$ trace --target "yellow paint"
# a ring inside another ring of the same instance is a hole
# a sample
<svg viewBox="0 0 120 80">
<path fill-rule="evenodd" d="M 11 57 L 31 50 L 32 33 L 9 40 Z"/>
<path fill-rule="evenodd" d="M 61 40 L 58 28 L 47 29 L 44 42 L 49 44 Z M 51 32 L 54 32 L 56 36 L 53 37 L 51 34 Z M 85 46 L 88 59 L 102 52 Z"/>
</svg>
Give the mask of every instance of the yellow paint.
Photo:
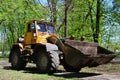
<svg viewBox="0 0 120 80">
<path fill-rule="evenodd" d="M 46 32 L 39 32 L 35 33 L 35 30 L 29 31 L 28 30 L 29 23 L 30 25 L 33 21 L 34 22 L 36 21 L 34 20 L 27 23 L 27 25 L 26 32 L 24 38 L 24 46 L 38 43 L 44 43 L 42 44 L 47 43 L 47 38 L 53 35 L 57 35 L 56 34 L 52 34 L 52 35 Z M 38 21 L 41 22 L 43 21 Z"/>
<path fill-rule="evenodd" d="M 31 32 L 26 32 L 25 34 L 24 43 L 27 44 L 31 44 L 32 42 L 33 37 L 33 33 Z"/>
</svg>

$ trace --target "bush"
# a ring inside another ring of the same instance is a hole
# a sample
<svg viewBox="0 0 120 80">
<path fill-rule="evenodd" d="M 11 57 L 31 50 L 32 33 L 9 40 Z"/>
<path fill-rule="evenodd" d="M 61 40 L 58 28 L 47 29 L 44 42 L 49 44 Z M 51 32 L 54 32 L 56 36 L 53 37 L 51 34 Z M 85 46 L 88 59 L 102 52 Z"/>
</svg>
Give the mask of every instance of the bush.
<svg viewBox="0 0 120 80">
<path fill-rule="evenodd" d="M 9 56 L 9 52 L 5 52 L 5 54 L 2 54 L 2 52 L 0 52 L 0 58 L 8 58 Z"/>
<path fill-rule="evenodd" d="M 120 52 L 117 52 L 116 55 L 117 58 L 120 58 Z"/>
</svg>

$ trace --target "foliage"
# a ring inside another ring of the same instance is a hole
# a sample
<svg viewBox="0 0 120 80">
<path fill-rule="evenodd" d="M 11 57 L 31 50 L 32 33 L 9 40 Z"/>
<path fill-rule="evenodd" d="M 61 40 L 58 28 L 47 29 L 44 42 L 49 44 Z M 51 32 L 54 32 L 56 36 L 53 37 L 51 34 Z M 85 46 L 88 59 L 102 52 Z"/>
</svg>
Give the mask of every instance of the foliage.
<svg viewBox="0 0 120 80">
<path fill-rule="evenodd" d="M 73 0 L 70 4 L 66 4 L 70 6 L 69 7 L 67 11 L 67 23 L 66 25 L 65 16 L 65 9 L 67 9 L 67 7 L 65 7 L 65 1 L 70 1 L 68 0 L 49 0 L 45 1 L 48 3 L 41 3 L 41 0 L 4 0 L 0 1 L 0 35 L 2 35 L 0 38 L 0 50 L 4 51 L 5 49 L 8 50 L 10 49 L 12 45 L 17 39 L 20 36 L 25 33 L 25 23 L 30 20 L 43 18 L 47 20 L 47 21 L 51 21 L 55 23 L 57 30 L 61 37 L 64 37 L 65 33 L 65 27 L 67 24 L 68 30 L 68 37 L 72 36 L 73 34 L 78 41 L 83 35 L 85 37 L 85 41 L 95 41 L 96 34 L 98 36 L 97 41 L 98 39 L 99 44 L 107 48 L 111 49 L 110 45 L 114 45 L 115 46 L 111 46 L 115 49 L 113 51 L 117 49 L 120 50 L 119 47 L 120 42 L 119 38 L 120 34 L 119 28 L 120 20 L 119 12 L 120 14 L 119 5 L 119 1 L 117 0 L 113 0 L 113 4 L 111 5 L 107 5 L 110 3 L 109 0 L 100 0 L 101 2 L 99 10 L 100 11 L 99 13 L 100 17 L 98 20 L 99 20 L 99 24 L 98 25 L 97 19 L 97 1 L 99 0 Z M 115 5 L 118 4 L 118 5 L 116 8 Z M 98 29 L 97 25 L 98 26 L 100 27 Z"/>
<path fill-rule="evenodd" d="M 71 11 L 69 19 L 70 23 L 69 21 L 69 27 L 70 25 L 69 30 L 69 35 L 72 35 L 74 32 L 74 36 L 78 39 L 82 36 L 88 37 L 87 38 L 92 36 L 91 30 L 90 27 L 90 22 L 87 18 L 88 8 L 88 6 L 86 2 L 88 1 L 82 1 L 84 0 L 81 1 L 77 0 L 74 2 L 77 2 L 73 4 L 74 7 Z M 90 41 L 90 38 L 89 39 Z"/>
<path fill-rule="evenodd" d="M 26 21 L 32 20 L 35 19 L 40 19 L 46 17 L 46 11 L 44 12 L 43 8 L 40 7 L 42 6 L 37 3 L 32 1 L 24 0 L 16 0 L 18 1 L 11 0 L 13 1 L 9 0 L 4 0 L 4 1 L 2 0 L 0 3 L 1 3 L 0 8 L 0 12 L 1 12 L 0 16 L 0 20 L 2 21 L 0 26 L 1 30 L 2 28 L 1 33 L 3 33 L 6 35 L 0 39 L 4 38 L 4 43 L 9 44 L 5 47 L 9 46 L 9 49 L 12 45 L 12 43 L 16 41 L 18 37 L 19 37 L 24 33 L 25 29 L 25 25 Z M 41 10 L 42 12 L 42 13 L 40 12 Z"/>
</svg>

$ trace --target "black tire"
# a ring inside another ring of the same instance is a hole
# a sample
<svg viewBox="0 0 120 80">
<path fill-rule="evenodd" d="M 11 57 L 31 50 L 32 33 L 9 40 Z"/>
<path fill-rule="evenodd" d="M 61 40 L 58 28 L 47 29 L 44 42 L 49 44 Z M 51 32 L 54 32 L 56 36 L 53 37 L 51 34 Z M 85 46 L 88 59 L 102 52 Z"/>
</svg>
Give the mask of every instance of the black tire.
<svg viewBox="0 0 120 80">
<path fill-rule="evenodd" d="M 10 58 L 11 62 L 11 65 L 13 69 L 18 70 L 24 69 L 26 65 L 26 61 L 24 61 L 21 57 L 21 53 L 20 49 L 12 49 Z"/>
<path fill-rule="evenodd" d="M 69 65 L 65 62 L 63 65 L 64 69 L 68 72 L 78 72 L 82 69 L 79 67 L 74 67 Z"/>
<path fill-rule="evenodd" d="M 58 55 L 57 51 L 53 51 L 45 52 L 41 51 L 43 52 L 39 52 L 37 57 L 36 64 L 36 65 L 38 69 L 39 73 L 54 73 L 57 69 L 59 65 L 60 61 L 59 60 L 59 53 Z"/>
</svg>

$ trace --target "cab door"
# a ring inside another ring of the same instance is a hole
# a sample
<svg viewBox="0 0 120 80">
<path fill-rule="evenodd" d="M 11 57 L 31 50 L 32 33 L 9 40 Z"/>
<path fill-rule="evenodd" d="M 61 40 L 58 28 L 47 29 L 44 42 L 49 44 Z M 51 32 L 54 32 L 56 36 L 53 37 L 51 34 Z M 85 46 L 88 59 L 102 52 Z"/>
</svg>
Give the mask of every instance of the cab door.
<svg viewBox="0 0 120 80">
<path fill-rule="evenodd" d="M 28 24 L 27 30 L 25 34 L 25 37 L 24 44 L 32 44 L 33 42 L 34 37 L 33 34 L 34 33 L 35 25 L 31 24 Z"/>
</svg>

